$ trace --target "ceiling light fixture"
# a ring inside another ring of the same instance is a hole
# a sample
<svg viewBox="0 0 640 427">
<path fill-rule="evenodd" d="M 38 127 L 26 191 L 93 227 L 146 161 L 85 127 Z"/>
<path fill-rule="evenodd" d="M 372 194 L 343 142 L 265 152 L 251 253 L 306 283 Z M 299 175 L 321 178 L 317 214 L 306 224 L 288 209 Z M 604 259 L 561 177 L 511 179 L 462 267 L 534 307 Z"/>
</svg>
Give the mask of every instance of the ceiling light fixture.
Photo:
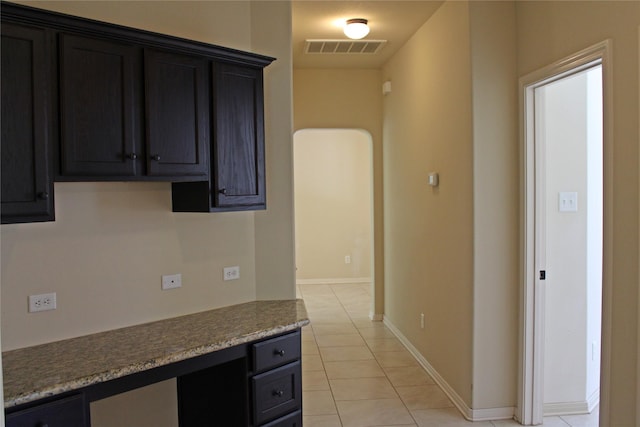
<svg viewBox="0 0 640 427">
<path fill-rule="evenodd" d="M 347 20 L 343 30 L 345 35 L 351 39 L 355 39 L 356 40 L 364 38 L 369 32 L 368 19 L 356 18 L 354 19 L 349 19 Z"/>
</svg>

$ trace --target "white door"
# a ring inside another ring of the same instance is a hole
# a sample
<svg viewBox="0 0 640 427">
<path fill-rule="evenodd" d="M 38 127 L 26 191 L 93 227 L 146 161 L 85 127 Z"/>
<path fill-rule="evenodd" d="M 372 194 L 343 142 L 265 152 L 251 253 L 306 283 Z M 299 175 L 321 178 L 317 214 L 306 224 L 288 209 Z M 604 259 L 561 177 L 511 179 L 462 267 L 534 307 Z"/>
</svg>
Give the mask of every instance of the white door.
<svg viewBox="0 0 640 427">
<path fill-rule="evenodd" d="M 544 415 L 562 415 L 591 412 L 598 403 L 600 366 L 600 329 L 602 266 L 602 84 L 601 65 L 593 67 L 537 87 L 534 92 L 536 137 L 536 202 L 541 208 L 536 223 L 540 230 L 536 243 L 540 257 L 537 263 L 546 276 L 545 280 L 539 279 L 539 286 L 544 289 L 544 363 L 544 381 L 543 391 Z"/>
<path fill-rule="evenodd" d="M 602 65 L 608 44 L 603 43 L 522 79 L 523 96 L 524 176 L 524 270 L 522 310 L 521 372 L 517 418 L 525 425 L 542 424 L 544 415 L 587 413 L 598 403 L 599 395 L 601 323 L 603 215 Z"/>
</svg>

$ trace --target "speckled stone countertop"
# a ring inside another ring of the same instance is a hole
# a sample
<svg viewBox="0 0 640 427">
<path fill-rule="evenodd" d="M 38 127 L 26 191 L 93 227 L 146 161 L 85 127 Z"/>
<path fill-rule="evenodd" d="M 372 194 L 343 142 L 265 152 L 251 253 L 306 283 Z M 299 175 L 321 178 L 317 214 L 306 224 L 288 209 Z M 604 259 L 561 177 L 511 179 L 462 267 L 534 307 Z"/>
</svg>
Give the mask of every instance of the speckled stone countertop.
<svg viewBox="0 0 640 427">
<path fill-rule="evenodd" d="M 132 374 L 238 345 L 299 328 L 309 323 L 304 303 L 299 300 L 256 301 L 193 314 L 30 347 L 3 352 L 4 398 L 6 408 Z"/>
</svg>

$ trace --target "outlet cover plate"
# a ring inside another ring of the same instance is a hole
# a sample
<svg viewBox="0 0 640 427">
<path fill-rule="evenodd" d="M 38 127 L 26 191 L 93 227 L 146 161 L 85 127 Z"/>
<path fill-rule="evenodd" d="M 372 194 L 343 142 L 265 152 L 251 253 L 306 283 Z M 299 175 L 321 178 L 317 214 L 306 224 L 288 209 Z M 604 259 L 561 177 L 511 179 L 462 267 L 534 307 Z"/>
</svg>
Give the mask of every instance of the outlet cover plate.
<svg viewBox="0 0 640 427">
<path fill-rule="evenodd" d="M 54 310 L 57 308 L 56 293 L 46 293 L 48 294 L 29 295 L 29 312 L 36 312 Z"/>
<path fill-rule="evenodd" d="M 240 278 L 239 266 L 232 266 L 230 267 L 225 267 L 223 270 L 223 278 L 225 281 L 232 280 L 236 280 Z"/>
<path fill-rule="evenodd" d="M 175 274 L 171 275 L 163 275 L 162 278 L 162 290 L 166 290 L 171 289 L 178 288 L 182 286 L 181 281 L 181 274 Z"/>
</svg>

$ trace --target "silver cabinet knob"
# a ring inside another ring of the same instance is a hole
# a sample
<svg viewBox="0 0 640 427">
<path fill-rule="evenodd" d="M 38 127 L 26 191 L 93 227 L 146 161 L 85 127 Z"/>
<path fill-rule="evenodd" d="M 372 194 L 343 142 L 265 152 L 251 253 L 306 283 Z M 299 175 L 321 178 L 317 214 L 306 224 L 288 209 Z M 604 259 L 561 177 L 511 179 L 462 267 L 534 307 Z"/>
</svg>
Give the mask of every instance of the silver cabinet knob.
<svg viewBox="0 0 640 427">
<path fill-rule="evenodd" d="M 159 161 L 160 160 L 160 156 L 158 155 L 153 155 L 152 154 L 151 159 L 155 161 Z"/>
</svg>

